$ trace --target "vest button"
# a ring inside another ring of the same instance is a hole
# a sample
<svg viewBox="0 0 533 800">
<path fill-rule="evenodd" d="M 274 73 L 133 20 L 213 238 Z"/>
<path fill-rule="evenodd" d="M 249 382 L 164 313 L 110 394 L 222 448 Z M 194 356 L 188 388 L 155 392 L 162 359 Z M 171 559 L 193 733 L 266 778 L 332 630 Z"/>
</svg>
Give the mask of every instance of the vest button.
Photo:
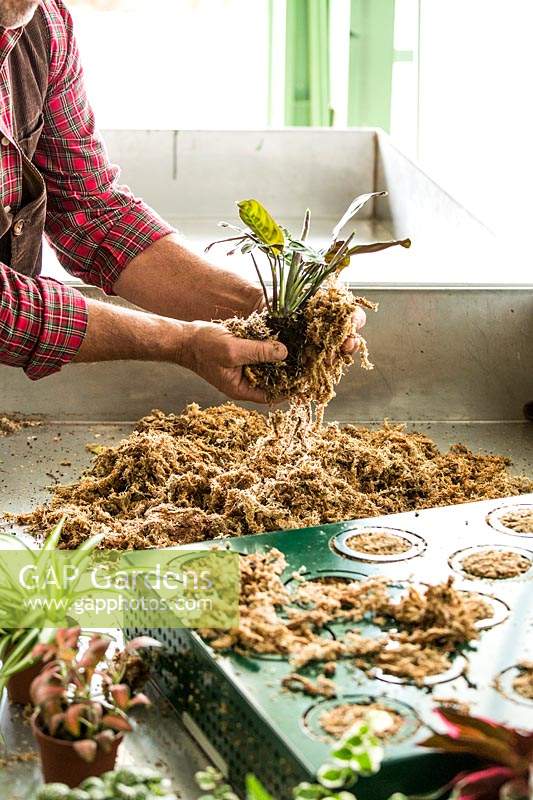
<svg viewBox="0 0 533 800">
<path fill-rule="evenodd" d="M 10 143 L 9 139 L 7 137 L 3 136 L 0 141 L 3 146 L 8 146 Z"/>
<path fill-rule="evenodd" d="M 24 220 L 18 220 L 14 223 L 13 228 L 13 233 L 15 236 L 19 236 L 22 234 L 24 226 Z"/>
</svg>

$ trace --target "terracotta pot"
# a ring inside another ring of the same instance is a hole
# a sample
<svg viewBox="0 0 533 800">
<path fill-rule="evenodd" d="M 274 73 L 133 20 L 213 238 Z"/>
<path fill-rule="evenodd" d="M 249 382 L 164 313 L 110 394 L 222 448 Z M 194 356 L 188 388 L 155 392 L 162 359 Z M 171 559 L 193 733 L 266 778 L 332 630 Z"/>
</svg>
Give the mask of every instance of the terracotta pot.
<svg viewBox="0 0 533 800">
<path fill-rule="evenodd" d="M 41 672 L 43 665 L 41 661 L 37 661 L 36 663 L 17 673 L 10 678 L 7 684 L 7 691 L 10 702 L 16 704 L 26 705 L 31 703 L 30 690 L 31 684 L 34 679 Z"/>
<path fill-rule="evenodd" d="M 99 748 L 95 760 L 90 763 L 83 760 L 74 749 L 73 742 L 57 739 L 46 734 L 40 729 L 38 721 L 32 720 L 32 728 L 40 753 L 42 771 L 45 783 L 51 783 L 58 782 L 66 784 L 71 788 L 75 788 L 85 779 L 89 777 L 97 777 L 108 771 L 113 770 L 116 762 L 118 748 L 122 740 L 122 735 L 118 736 L 113 743 L 109 753 Z"/>
</svg>

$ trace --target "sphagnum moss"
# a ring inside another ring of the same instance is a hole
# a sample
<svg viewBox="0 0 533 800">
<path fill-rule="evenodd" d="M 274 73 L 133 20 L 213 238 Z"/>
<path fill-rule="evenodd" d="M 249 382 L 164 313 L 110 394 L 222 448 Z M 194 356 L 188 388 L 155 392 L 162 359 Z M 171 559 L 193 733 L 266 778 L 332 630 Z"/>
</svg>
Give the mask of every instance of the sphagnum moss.
<svg viewBox="0 0 533 800">
<path fill-rule="evenodd" d="M 375 576 L 350 582 L 340 580 L 323 583 L 301 579 L 291 594 L 281 578 L 287 563 L 282 553 L 273 549 L 265 553 L 256 553 L 240 556 L 241 580 L 239 627 L 224 631 L 203 630 L 199 633 L 218 651 L 232 650 L 238 653 L 277 654 L 286 657 L 295 671 L 314 663 L 334 662 L 347 657 L 359 668 L 371 675 L 378 669 L 422 686 L 428 677 L 442 673 L 451 667 L 453 659 L 465 645 L 479 638 L 478 621 L 492 617 L 493 611 L 480 596 L 455 590 L 453 579 L 421 589 L 413 586 L 396 602 L 391 599 L 390 578 Z M 333 640 L 322 636 L 325 626 L 333 622 L 356 624 L 369 619 L 382 627 L 381 634 L 371 637 L 365 636 L 355 626 L 340 639 Z M 301 690 L 293 673 L 290 688 Z M 333 693 L 333 687 L 328 679 L 327 688 Z"/>
<path fill-rule="evenodd" d="M 331 285 L 319 289 L 307 303 L 304 308 L 287 319 L 272 316 L 268 311 L 256 312 L 247 319 L 235 318 L 223 322 L 229 331 L 240 338 L 281 341 L 288 349 L 288 358 L 282 362 L 261 364 L 245 367 L 245 374 L 250 384 L 265 391 L 268 399 L 273 402 L 287 397 L 300 402 L 312 401 L 320 406 L 325 406 L 335 395 L 335 387 L 342 377 L 347 367 L 353 363 L 353 357 L 343 351 L 343 342 L 353 334 L 352 316 L 358 307 L 377 310 L 376 305 L 361 297 L 354 297 L 351 292 L 339 285 Z M 360 351 L 361 365 L 365 370 L 374 368 L 369 359 L 365 340 L 360 336 Z"/>
<path fill-rule="evenodd" d="M 533 480 L 508 474 L 506 457 L 473 453 L 460 444 L 442 453 L 431 439 L 422 433 L 408 433 L 400 426 L 385 425 L 376 429 L 336 424 L 308 427 L 306 419 L 291 412 L 277 411 L 268 416 L 229 403 L 202 410 L 194 403 L 178 415 L 155 412 L 139 421 L 134 432 L 114 447 L 103 448 L 86 472 L 75 484 L 53 487 L 50 501 L 18 519 L 34 532 L 42 533 L 66 515 L 62 543 L 71 549 L 99 530 L 106 534 L 103 544 L 108 548 L 148 548 L 306 526 L 532 492 Z"/>
</svg>

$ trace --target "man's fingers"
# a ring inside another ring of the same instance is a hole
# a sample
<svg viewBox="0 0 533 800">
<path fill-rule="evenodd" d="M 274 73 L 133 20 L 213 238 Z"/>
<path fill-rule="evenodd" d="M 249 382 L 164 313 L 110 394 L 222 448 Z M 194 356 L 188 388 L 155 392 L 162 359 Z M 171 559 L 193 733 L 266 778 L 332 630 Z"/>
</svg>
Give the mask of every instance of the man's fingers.
<svg viewBox="0 0 533 800">
<path fill-rule="evenodd" d="M 275 401 L 268 401 L 266 394 L 264 391 L 252 387 L 244 376 L 243 377 L 236 390 L 232 393 L 232 399 L 244 401 L 248 401 L 264 405 L 268 404 L 272 409 L 282 405 L 289 398 L 287 397 L 280 398 Z"/>
<path fill-rule="evenodd" d="M 358 344 L 357 338 L 354 336 L 350 336 L 343 342 L 342 347 L 342 352 L 348 354 L 353 352 L 357 348 Z"/>
<path fill-rule="evenodd" d="M 282 361 L 286 359 L 288 355 L 287 348 L 280 342 L 250 340 L 238 339 L 235 344 L 235 348 L 232 359 L 235 366 L 242 366 L 252 364 Z"/>
<path fill-rule="evenodd" d="M 360 346 L 360 338 L 357 334 L 358 331 L 363 328 L 366 323 L 366 315 L 363 309 L 358 306 L 352 316 L 352 328 L 351 335 L 346 338 L 341 348 L 343 353 L 350 354 L 358 350 Z"/>
<path fill-rule="evenodd" d="M 358 306 L 352 316 L 354 331 L 355 333 L 362 328 L 363 328 L 366 323 L 366 314 L 362 308 Z"/>
<path fill-rule="evenodd" d="M 232 376 L 229 383 L 226 387 L 222 387 L 222 391 L 229 397 L 234 400 L 254 402 L 260 404 L 268 404 L 266 393 L 262 390 L 252 387 L 242 372 L 239 378 Z"/>
<path fill-rule="evenodd" d="M 265 393 L 261 390 L 255 389 L 246 383 L 242 383 L 236 392 L 229 397 L 235 400 L 251 402 L 264 405 L 269 404 Z"/>
</svg>

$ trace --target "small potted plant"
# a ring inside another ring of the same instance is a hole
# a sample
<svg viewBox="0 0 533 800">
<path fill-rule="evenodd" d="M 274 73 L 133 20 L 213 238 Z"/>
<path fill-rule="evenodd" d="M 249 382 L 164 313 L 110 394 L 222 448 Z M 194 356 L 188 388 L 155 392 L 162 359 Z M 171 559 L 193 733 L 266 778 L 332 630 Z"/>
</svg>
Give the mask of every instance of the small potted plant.
<svg viewBox="0 0 533 800">
<path fill-rule="evenodd" d="M 56 620 L 53 611 L 33 608 L 28 603 L 34 591 L 16 582 L 10 572 L 9 564 L 0 559 L 0 589 L 1 593 L 0 632 L 0 698 L 6 686 L 11 703 L 26 705 L 31 702 L 30 687 L 33 680 L 40 672 L 42 664 L 39 658 L 33 654 L 36 644 L 46 644 L 52 641 L 56 631 L 75 596 L 79 585 L 72 579 L 62 587 L 60 596 L 54 588 L 58 610 Z M 22 550 L 34 564 L 37 573 L 42 573 L 59 543 L 65 519 L 63 518 L 48 535 L 42 548 L 34 549 L 9 534 L 0 534 L 0 548 L 9 551 L 16 549 Z M 76 560 L 81 572 L 104 537 L 100 533 L 89 539 L 73 552 L 72 558 Z M 23 616 L 24 626 L 13 628 L 13 621 Z"/>
<path fill-rule="evenodd" d="M 99 634 L 92 636 L 86 649 L 80 648 L 80 628 L 59 629 L 53 642 L 48 645 L 38 645 L 32 653 L 44 662 L 44 667 L 31 685 L 31 695 L 35 708 L 32 718 L 32 727 L 40 752 L 44 779 L 49 782 L 62 782 L 74 787 L 86 778 L 98 776 L 114 768 L 119 745 L 124 735 L 135 728 L 129 713 L 135 707 L 150 704 L 148 699 L 143 693 L 133 691 L 123 679 L 130 654 L 144 648 L 159 646 L 159 642 L 149 637 L 140 637 L 127 643 L 120 655 L 108 655 L 112 640 Z"/>
</svg>

